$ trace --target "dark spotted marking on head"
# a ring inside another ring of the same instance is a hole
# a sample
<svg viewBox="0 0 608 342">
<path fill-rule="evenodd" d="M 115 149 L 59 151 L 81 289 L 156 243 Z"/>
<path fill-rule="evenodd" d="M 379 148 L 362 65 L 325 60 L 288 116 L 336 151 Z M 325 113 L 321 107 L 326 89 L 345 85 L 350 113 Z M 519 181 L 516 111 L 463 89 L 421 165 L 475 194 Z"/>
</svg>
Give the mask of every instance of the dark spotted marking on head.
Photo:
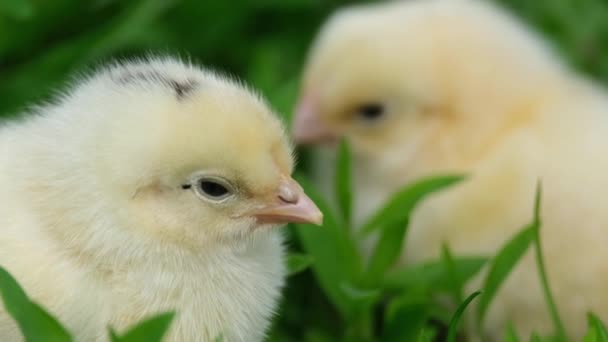
<svg viewBox="0 0 608 342">
<path fill-rule="evenodd" d="M 176 93 L 177 97 L 180 99 L 182 98 L 194 89 L 197 84 L 196 81 L 191 80 L 187 80 L 181 83 L 174 80 L 170 80 L 169 83 Z"/>
<path fill-rule="evenodd" d="M 126 71 L 122 74 L 114 78 L 115 81 L 122 84 L 128 84 L 136 81 L 157 82 L 159 82 L 175 91 L 177 99 L 182 99 L 198 85 L 197 81 L 191 79 L 187 79 L 183 81 L 177 81 L 166 76 L 155 70 L 148 70 L 146 71 L 135 71 L 137 72 Z"/>
</svg>

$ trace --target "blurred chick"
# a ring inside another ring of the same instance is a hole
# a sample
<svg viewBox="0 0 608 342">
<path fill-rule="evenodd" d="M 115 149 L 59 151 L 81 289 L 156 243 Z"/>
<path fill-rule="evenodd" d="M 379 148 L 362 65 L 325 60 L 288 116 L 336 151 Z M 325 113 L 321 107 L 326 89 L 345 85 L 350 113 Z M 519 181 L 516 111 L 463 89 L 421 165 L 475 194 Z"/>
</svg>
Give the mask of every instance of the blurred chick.
<svg viewBox="0 0 608 342">
<path fill-rule="evenodd" d="M 284 281 L 281 236 L 275 228 L 287 222 L 321 223 L 322 214 L 290 176 L 294 158 L 280 122 L 261 99 L 236 82 L 212 72 L 170 59 L 152 59 L 111 66 L 79 82 L 55 103 L 39 107 L 21 120 L 5 124 L 0 130 L 0 264 L 14 275 L 31 297 L 57 316 L 80 341 L 108 341 L 107 326 L 121 331 L 147 316 L 172 309 L 178 313 L 169 333 L 169 341 L 209 341 L 222 334 L 225 341 L 260 341 L 266 333 Z M 0 335 L 2 340 L 20 340 L 15 325 L 5 312 L 0 312 Z"/>
<path fill-rule="evenodd" d="M 418 208 L 413 215 L 402 261 L 410 264 L 439 257 L 442 242 L 447 241 L 456 255 L 491 255 L 532 218 L 534 192 L 537 180 L 542 180 L 543 191 L 541 236 L 550 284 L 570 337 L 580 340 L 586 327 L 586 311 L 593 311 L 608 321 L 608 249 L 608 212 L 605 199 L 608 180 L 608 99 L 600 88 L 573 73 L 559 61 L 545 43 L 508 14 L 487 2 L 459 0 L 428 0 L 362 5 L 341 10 L 325 25 L 312 49 L 304 75 L 302 96 L 296 109 L 293 134 L 300 144 L 331 143 L 340 137 L 347 137 L 355 156 L 356 202 L 356 221 L 358 225 L 396 190 L 420 177 L 455 172 L 470 175 L 467 181 L 431 197 Z M 489 312 L 484 329 L 487 339 L 498 340 L 510 320 L 525 337 L 533 330 L 547 334 L 552 328 L 533 257 L 530 250 L 501 289 Z M 480 289 L 478 278 L 468 289 Z"/>
</svg>

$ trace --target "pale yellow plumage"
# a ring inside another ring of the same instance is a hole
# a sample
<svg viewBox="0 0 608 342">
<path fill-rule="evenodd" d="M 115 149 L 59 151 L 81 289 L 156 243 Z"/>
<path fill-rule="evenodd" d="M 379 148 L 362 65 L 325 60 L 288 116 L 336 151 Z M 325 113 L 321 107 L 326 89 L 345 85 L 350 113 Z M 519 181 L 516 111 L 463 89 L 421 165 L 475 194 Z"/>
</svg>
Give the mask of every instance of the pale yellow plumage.
<svg viewBox="0 0 608 342">
<path fill-rule="evenodd" d="M 79 82 L 55 104 L 39 107 L 19 121 L 7 123 L 0 131 L 0 264 L 12 273 L 31 297 L 59 318 L 79 341 L 106 341 L 108 325 L 120 331 L 150 315 L 169 310 L 178 311 L 168 341 L 209 341 L 221 334 L 228 341 L 261 341 L 278 300 L 284 277 L 281 237 L 274 227 L 292 221 L 320 222 L 321 214 L 290 176 L 293 167 L 292 152 L 279 121 L 260 98 L 235 82 L 222 76 L 176 60 L 166 58 L 145 60 L 108 67 Z M 13 321 L 0 309 L 0 340 L 17 341 L 19 334 Z"/>
<path fill-rule="evenodd" d="M 302 97 L 296 113 L 294 135 L 301 142 L 310 144 L 346 135 L 355 154 L 356 198 L 356 220 L 359 224 L 395 190 L 419 177 L 442 173 L 463 172 L 471 175 L 468 180 L 425 201 L 413 214 L 402 262 L 413 263 L 439 257 L 442 241 L 447 241 L 455 254 L 491 255 L 531 219 L 536 182 L 540 179 L 543 185 L 542 237 L 549 278 L 561 314 L 572 337 L 580 339 L 586 327 L 586 311 L 594 311 L 604 320 L 608 320 L 608 294 L 602 285 L 608 282 L 608 212 L 605 208 L 608 182 L 608 99 L 602 89 L 568 70 L 554 55 L 544 42 L 504 11 L 481 1 L 452 0 L 402 1 L 353 7 L 339 11 L 324 27 L 312 50 L 304 75 Z M 524 337 L 534 330 L 546 334 L 552 327 L 540 288 L 534 261 L 530 252 L 504 285 L 491 309 L 484 332 L 492 340 L 498 340 L 510 319 Z M 480 285 L 477 279 L 468 289 L 478 289 Z"/>
</svg>

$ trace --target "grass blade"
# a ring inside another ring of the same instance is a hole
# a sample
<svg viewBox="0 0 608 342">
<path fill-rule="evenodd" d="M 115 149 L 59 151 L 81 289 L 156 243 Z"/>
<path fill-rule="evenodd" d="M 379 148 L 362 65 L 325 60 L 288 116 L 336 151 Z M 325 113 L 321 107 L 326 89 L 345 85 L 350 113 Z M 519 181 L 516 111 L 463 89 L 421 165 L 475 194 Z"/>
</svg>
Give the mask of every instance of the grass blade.
<svg viewBox="0 0 608 342">
<path fill-rule="evenodd" d="M 314 258 L 315 262 L 311 267 L 319 284 L 333 304 L 344 317 L 350 316 L 354 309 L 353 304 L 339 286 L 343 283 L 352 283 L 361 273 L 361 258 L 354 242 L 345 228 L 339 225 L 328 204 L 319 194 L 305 177 L 300 175 L 295 177 L 324 214 L 324 222 L 322 228 L 306 224 L 296 225 L 296 232 L 301 243 L 307 254 Z"/>
<path fill-rule="evenodd" d="M 512 323 L 513 322 L 509 322 L 507 329 L 507 331 L 503 340 L 505 342 L 519 342 L 519 338 L 516 333 Z"/>
<path fill-rule="evenodd" d="M 394 299 L 389 306 L 384 325 L 381 341 L 385 342 L 396 341 L 413 341 L 420 340 L 423 333 L 429 315 L 428 310 L 428 302 L 420 297 L 416 298 L 412 298 L 409 294 Z"/>
<path fill-rule="evenodd" d="M 308 255 L 296 253 L 292 253 L 287 256 L 287 264 L 288 276 L 292 276 L 305 270 L 313 264 L 314 258 Z"/>
<path fill-rule="evenodd" d="M 345 140 L 342 140 L 338 150 L 335 179 L 336 189 L 336 197 L 338 201 L 338 205 L 341 211 L 342 216 L 347 226 L 350 226 L 352 215 L 352 198 L 353 194 L 351 190 L 352 188 L 351 163 L 351 155 L 347 144 Z"/>
<path fill-rule="evenodd" d="M 15 279 L 9 272 L 0 267 L 0 292 L 6 311 L 15 319 L 26 341 L 31 342 L 43 341 L 58 342 L 66 342 L 72 340 L 70 335 L 64 327 L 60 323 L 41 307 L 35 303 L 31 301 Z"/>
<path fill-rule="evenodd" d="M 534 239 L 535 227 L 536 221 L 529 224 L 504 245 L 493 259 L 484 282 L 484 292 L 480 298 L 477 310 L 477 321 L 480 326 L 492 300 L 500 287 L 504 281 L 524 254 Z"/>
<path fill-rule="evenodd" d="M 540 235 L 541 220 L 540 215 L 541 196 L 542 188 L 540 182 L 539 183 L 536 190 L 534 213 L 534 222 L 533 226 L 536 260 L 545 299 L 548 305 L 550 314 L 553 321 L 557 340 L 563 342 L 567 341 L 567 335 L 563 324 L 560 317 L 553 297 L 549 285 L 542 254 L 542 249 Z"/>
<path fill-rule="evenodd" d="M 582 341 L 583 342 L 598 342 L 597 332 L 594 326 L 589 326 L 587 332 L 584 337 Z"/>
<path fill-rule="evenodd" d="M 365 277 L 366 282 L 371 285 L 375 285 L 378 281 L 382 279 L 387 269 L 389 269 L 395 262 L 401 253 L 404 239 L 408 225 L 408 218 L 396 222 L 382 229 L 380 238 L 376 245 L 368 266 Z"/>
<path fill-rule="evenodd" d="M 463 303 L 463 288 L 464 284 L 456 267 L 454 259 L 448 246 L 444 243 L 442 247 L 441 259 L 447 272 L 449 283 L 450 290 L 454 299 L 455 303 Z"/>
<path fill-rule="evenodd" d="M 589 315 L 588 313 L 588 318 L 590 329 L 594 331 L 595 339 L 594 341 L 601 342 L 608 342 L 608 331 L 606 327 L 603 323 L 598 317 L 591 313 Z"/>
<path fill-rule="evenodd" d="M 365 289 L 359 288 L 354 285 L 346 282 L 341 284 L 341 289 L 350 300 L 351 302 L 355 304 L 360 312 L 366 310 L 379 300 L 382 294 L 380 290 L 374 289 Z"/>
<path fill-rule="evenodd" d="M 449 342 L 455 342 L 459 327 L 461 318 L 464 311 L 471 301 L 476 297 L 481 294 L 480 290 L 473 293 L 460 304 L 452 318 L 448 329 L 448 333 L 446 341 Z"/>
<path fill-rule="evenodd" d="M 530 339 L 531 342 L 542 342 L 541 337 L 537 334 L 539 333 L 533 332 Z"/>
<path fill-rule="evenodd" d="M 118 336 L 113 332 L 111 332 L 112 340 L 114 342 L 160 342 L 168 330 L 172 320 L 173 320 L 175 314 L 172 312 L 168 312 L 147 319 L 139 323 L 124 334 L 122 337 Z"/>
<path fill-rule="evenodd" d="M 426 326 L 421 330 L 420 334 L 417 339 L 417 342 L 429 342 L 436 341 L 437 331 L 434 327 Z"/>
<path fill-rule="evenodd" d="M 449 271 L 447 270 L 443 261 L 439 260 L 413 266 L 390 272 L 385 278 L 383 285 L 387 290 L 401 290 L 405 288 L 423 288 L 434 291 L 450 291 L 449 281 L 450 279 Z M 455 272 L 459 275 L 459 279 L 464 283 L 480 271 L 480 269 L 487 263 L 487 258 L 479 257 L 462 257 L 453 259 Z"/>
<path fill-rule="evenodd" d="M 361 229 L 361 234 L 368 234 L 381 227 L 388 226 L 396 222 L 409 217 L 410 213 L 419 202 L 431 194 L 455 184 L 465 179 L 463 175 L 449 175 L 447 176 L 441 176 L 426 178 L 406 187 L 392 196 L 390 200 L 374 215 L 368 221 Z"/>
</svg>

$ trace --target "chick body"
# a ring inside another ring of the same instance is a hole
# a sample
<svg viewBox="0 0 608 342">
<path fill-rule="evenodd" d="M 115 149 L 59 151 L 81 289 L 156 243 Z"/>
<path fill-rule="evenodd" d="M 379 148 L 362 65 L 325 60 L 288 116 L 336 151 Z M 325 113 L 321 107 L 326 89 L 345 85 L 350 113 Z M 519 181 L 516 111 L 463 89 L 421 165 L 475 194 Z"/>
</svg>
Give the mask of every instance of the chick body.
<svg viewBox="0 0 608 342">
<path fill-rule="evenodd" d="M 31 114 L 0 128 L 0 188 L 0 264 L 13 274 L 33 300 L 43 305 L 74 333 L 77 341 L 105 341 L 109 339 L 106 327 L 111 326 L 119 332 L 150 315 L 175 310 L 176 316 L 168 336 L 169 341 L 210 341 L 221 335 L 227 341 L 261 341 L 280 296 L 285 271 L 282 259 L 281 234 L 272 228 L 281 222 L 262 224 L 249 214 L 282 201 L 274 194 L 291 172 L 292 154 L 280 123 L 261 99 L 237 83 L 219 75 L 179 61 L 167 58 L 145 60 L 108 67 L 79 82 L 55 103 L 35 108 Z M 206 178 L 195 178 L 200 172 L 224 179 L 230 194 L 221 200 L 210 195 L 223 192 L 216 187 L 208 194 L 198 188 Z M 17 327 L 4 311 L 0 311 L 0 334 L 3 340 L 20 340 Z"/>
<path fill-rule="evenodd" d="M 608 159 L 603 151 L 608 147 L 608 100 L 602 88 L 573 73 L 558 60 L 544 42 L 503 11 L 482 1 L 429 0 L 425 1 L 400 1 L 349 8 L 338 12 L 323 28 L 312 50 L 304 76 L 303 95 L 295 119 L 295 137 L 306 144 L 325 138 L 345 136 L 351 144 L 354 154 L 356 223 L 360 224 L 396 190 L 420 177 L 451 172 L 469 174 L 466 181 L 431 197 L 416 209 L 411 219 L 402 263 L 409 264 L 440 257 L 442 243 L 447 242 L 456 255 L 492 255 L 533 217 L 534 193 L 537 181 L 542 181 L 542 243 L 550 284 L 570 337 L 580 340 L 586 328 L 586 311 L 592 311 L 608 321 L 608 296 L 601 287 L 608 279 L 608 265 L 604 247 L 608 215 L 604 209 L 604 190 L 608 184 Z M 505 283 L 491 307 L 483 330 L 487 339 L 499 340 L 511 320 L 523 337 L 534 331 L 547 334 L 552 328 L 533 256 L 530 250 Z M 379 104 L 384 112 L 376 119 L 370 116 L 370 109 Z M 468 286 L 471 291 L 481 288 L 479 277 Z"/>
</svg>

